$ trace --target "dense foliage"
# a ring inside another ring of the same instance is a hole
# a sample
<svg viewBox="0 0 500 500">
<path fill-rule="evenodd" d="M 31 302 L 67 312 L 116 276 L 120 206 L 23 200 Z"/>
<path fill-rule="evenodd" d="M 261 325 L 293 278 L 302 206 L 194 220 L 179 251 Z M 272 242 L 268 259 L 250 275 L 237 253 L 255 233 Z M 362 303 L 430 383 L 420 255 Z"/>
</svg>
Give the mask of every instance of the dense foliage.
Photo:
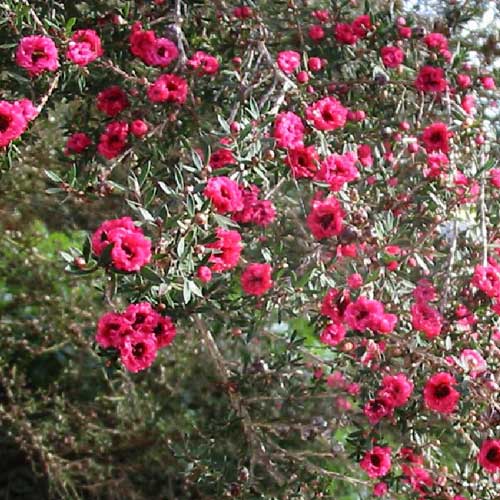
<svg viewBox="0 0 500 500">
<path fill-rule="evenodd" d="M 497 113 L 494 34 L 479 44 L 463 39 L 464 25 L 483 11 L 481 2 L 448 2 L 434 26 L 395 2 L 311 2 L 295 0 L 240 4 L 222 1 L 84 2 L 0 0 L 0 71 L 1 224 L 4 236 L 0 244 L 0 411 L 3 466 L 0 487 L 6 498 L 369 498 L 496 499 L 500 494 L 500 278 Z"/>
</svg>

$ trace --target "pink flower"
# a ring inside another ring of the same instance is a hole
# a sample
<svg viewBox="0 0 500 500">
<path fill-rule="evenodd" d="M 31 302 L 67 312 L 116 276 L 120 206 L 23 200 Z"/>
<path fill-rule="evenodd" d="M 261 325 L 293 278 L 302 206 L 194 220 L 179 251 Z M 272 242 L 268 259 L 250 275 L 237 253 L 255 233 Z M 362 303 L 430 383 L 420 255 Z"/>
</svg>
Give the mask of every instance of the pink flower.
<svg viewBox="0 0 500 500">
<path fill-rule="evenodd" d="M 154 41 L 143 54 L 143 58 L 146 63 L 153 66 L 166 67 L 170 65 L 178 56 L 178 48 L 171 40 L 161 37 L 163 38 L 155 38 Z"/>
<path fill-rule="evenodd" d="M 494 78 L 490 76 L 483 76 L 485 77 L 481 77 L 480 80 L 484 89 L 487 90 L 494 90 L 496 87 Z"/>
<path fill-rule="evenodd" d="M 354 32 L 358 37 L 362 38 L 366 36 L 368 32 L 372 27 L 370 16 L 366 13 L 355 18 L 352 24 L 352 28 Z"/>
<path fill-rule="evenodd" d="M 483 373 L 487 370 L 488 366 L 485 360 L 477 350 L 471 349 L 464 349 L 460 356 L 460 361 L 466 372 L 469 372 L 472 378 L 474 378 Z"/>
<path fill-rule="evenodd" d="M 470 76 L 466 74 L 459 74 L 456 76 L 457 84 L 458 86 L 463 89 L 470 87 L 472 84 L 472 80 Z"/>
<path fill-rule="evenodd" d="M 446 372 L 439 372 L 432 376 L 427 382 L 424 388 L 424 402 L 427 408 L 443 414 L 450 414 L 454 412 L 457 406 L 460 396 L 460 394 L 454 389 L 457 383 L 454 377 L 450 374 Z"/>
<path fill-rule="evenodd" d="M 409 27 L 404 26 L 400 26 L 399 28 L 398 26 L 398 33 L 401 38 L 403 38 L 408 39 L 412 37 L 412 29 Z"/>
<path fill-rule="evenodd" d="M 124 151 L 127 145 L 128 134 L 129 128 L 128 123 L 119 121 L 115 122 L 112 122 L 107 125 L 103 134 L 101 134 L 97 148 L 98 152 L 107 159 L 112 159 L 116 157 Z"/>
<path fill-rule="evenodd" d="M 355 32 L 351 24 L 343 23 L 336 23 L 335 28 L 334 35 L 336 40 L 342 44 L 353 45 L 358 41 L 359 37 Z"/>
<path fill-rule="evenodd" d="M 155 82 L 148 87 L 147 92 L 148 99 L 152 102 L 157 103 L 168 102 L 180 104 L 184 103 L 186 99 L 188 91 L 188 86 L 186 80 L 183 78 L 173 74 L 163 74 L 156 79 Z"/>
<path fill-rule="evenodd" d="M 335 346 L 344 340 L 346 332 L 343 326 L 339 323 L 329 323 L 323 330 L 320 336 L 320 341 L 326 345 Z"/>
<path fill-rule="evenodd" d="M 103 55 L 103 50 L 101 46 L 101 40 L 95 31 L 90 29 L 85 30 L 79 30 L 74 33 L 69 43 L 66 55 L 69 60 L 82 67 L 87 65 Z"/>
<path fill-rule="evenodd" d="M 444 72 L 442 68 L 430 66 L 425 66 L 420 69 L 415 82 L 416 89 L 423 92 L 433 92 L 431 93 L 444 92 L 447 86 L 447 82 L 445 78 Z"/>
<path fill-rule="evenodd" d="M 269 200 L 264 200 L 258 199 L 259 189 L 257 186 L 253 185 L 248 188 L 242 190 L 243 202 L 243 209 L 234 213 L 232 219 L 241 224 L 245 224 L 252 223 L 264 227 L 273 222 L 276 216 L 276 211 L 273 203 Z"/>
<path fill-rule="evenodd" d="M 326 23 L 327 22 L 329 18 L 329 14 L 328 10 L 324 9 L 319 9 L 312 12 L 311 15 L 320 22 L 322 23 Z"/>
<path fill-rule="evenodd" d="M 432 301 L 436 299 L 436 291 L 434 287 L 430 281 L 423 279 L 418 281 L 416 288 L 413 290 L 412 294 L 417 301 L 427 302 Z"/>
<path fill-rule="evenodd" d="M 91 239 L 92 249 L 93 253 L 97 256 L 100 256 L 106 247 L 112 243 L 112 232 L 119 229 L 131 232 L 137 232 L 142 234 L 142 231 L 140 227 L 136 226 L 130 217 L 123 217 L 118 219 L 107 220 L 101 224 L 97 230 L 93 234 Z"/>
<path fill-rule="evenodd" d="M 387 46 L 382 48 L 380 52 L 383 63 L 385 67 L 392 68 L 397 68 L 404 61 L 405 55 L 402 49 L 398 47 L 391 46 Z"/>
<path fill-rule="evenodd" d="M 486 266 L 478 265 L 475 267 L 474 274 L 471 281 L 471 284 L 486 294 L 489 298 L 500 297 L 500 274 L 497 268 L 489 264 Z"/>
<path fill-rule="evenodd" d="M 140 326 L 139 330 L 148 334 L 153 334 L 158 349 L 164 348 L 172 343 L 176 335 L 176 328 L 169 316 L 163 316 L 155 311 L 151 311 L 143 325 Z"/>
<path fill-rule="evenodd" d="M 134 231 L 134 232 L 118 229 L 111 232 L 110 236 L 113 246 L 111 253 L 111 258 L 113 266 L 118 270 L 130 272 L 136 272 L 151 261 L 151 241 L 145 237 L 142 233 Z"/>
<path fill-rule="evenodd" d="M 223 148 L 219 148 L 210 155 L 209 165 L 214 169 L 223 168 L 227 166 L 236 164 L 237 163 L 233 153 L 230 149 Z"/>
<path fill-rule="evenodd" d="M 40 111 L 38 107 L 34 106 L 33 102 L 30 99 L 24 98 L 13 102 L 12 104 L 19 109 L 22 113 L 24 117 L 28 122 L 31 121 L 37 117 Z"/>
<path fill-rule="evenodd" d="M 125 337 L 119 346 L 121 362 L 128 371 L 135 373 L 143 370 L 151 366 L 155 359 L 157 354 L 157 343 L 154 335 L 141 332 L 142 331 L 134 331 L 133 333 Z"/>
<path fill-rule="evenodd" d="M 393 401 L 394 407 L 402 406 L 406 404 L 413 391 L 414 385 L 404 374 L 401 373 L 396 375 L 386 375 L 382 380 L 382 386 L 378 394 L 379 397 L 387 397 Z"/>
<path fill-rule="evenodd" d="M 377 497 L 381 497 L 385 495 L 388 491 L 388 486 L 387 484 L 383 482 L 379 482 L 374 486 L 373 491 L 373 495 Z"/>
<path fill-rule="evenodd" d="M 140 119 L 135 119 L 130 125 L 130 131 L 135 137 L 140 138 L 144 137 L 147 133 L 149 129 L 148 124 L 142 120 Z"/>
<path fill-rule="evenodd" d="M 222 272 L 234 268 L 238 263 L 242 249 L 241 238 L 240 234 L 235 230 L 226 230 L 222 228 L 217 228 L 216 233 L 218 240 L 205 246 L 208 248 L 214 250 L 208 261 L 212 264 L 212 270 L 216 272 Z"/>
<path fill-rule="evenodd" d="M 449 153 L 449 145 L 448 141 L 451 134 L 448 129 L 445 123 L 439 122 L 435 122 L 424 129 L 422 136 L 422 141 L 427 152 L 430 153 L 436 151 L 440 151 L 443 153 Z"/>
<path fill-rule="evenodd" d="M 391 465 L 391 447 L 384 447 L 376 446 L 366 452 L 360 463 L 361 468 L 365 471 L 370 478 L 375 478 L 385 476 L 390 471 Z"/>
<path fill-rule="evenodd" d="M 22 135 L 28 126 L 28 122 L 21 108 L 14 103 L 6 101 L 0 101 L 0 148 L 8 145 L 8 144 Z"/>
<path fill-rule="evenodd" d="M 439 51 L 448 50 L 448 41 L 446 37 L 440 33 L 430 33 L 425 36 L 423 40 L 427 47 Z"/>
<path fill-rule="evenodd" d="M 467 114 L 472 115 L 476 112 L 476 101 L 474 96 L 472 95 L 467 95 L 461 98 L 461 105 L 463 109 Z"/>
<path fill-rule="evenodd" d="M 59 68 L 58 56 L 58 52 L 55 44 L 52 39 L 46 36 L 35 35 L 25 37 L 21 39 L 16 51 L 16 64 L 21 67 L 27 70 L 31 76 L 36 76 L 46 71 L 55 71 Z"/>
<path fill-rule="evenodd" d="M 418 302 L 411 307 L 412 321 L 412 326 L 418 331 L 424 333 L 427 339 L 432 339 L 440 335 L 442 327 L 443 319 L 439 311 L 427 304 L 421 301 L 416 301 Z"/>
<path fill-rule="evenodd" d="M 127 319 L 135 330 L 139 330 L 143 328 L 147 329 L 146 325 L 149 319 L 154 312 L 153 308 L 149 302 L 142 302 L 138 303 L 131 304 L 124 310 L 123 317 Z"/>
<path fill-rule="evenodd" d="M 254 263 L 247 265 L 241 276 L 241 285 L 244 292 L 249 295 L 258 296 L 265 294 L 272 286 L 273 282 L 271 278 L 272 270 L 271 266 L 266 263 L 262 264 L 258 263 Z"/>
<path fill-rule="evenodd" d="M 212 277 L 212 273 L 211 269 L 207 266 L 200 266 L 197 270 L 196 274 L 199 280 L 203 283 L 207 283 L 211 281 Z"/>
<path fill-rule="evenodd" d="M 102 348 L 118 347 L 124 337 L 132 333 L 131 324 L 123 315 L 112 312 L 105 313 L 99 320 L 96 335 L 96 341 Z"/>
<path fill-rule="evenodd" d="M 445 154 L 441 153 L 430 153 L 427 158 L 427 165 L 424 169 L 424 175 L 426 178 L 433 179 L 440 178 L 447 169 L 449 163 L 449 159 Z"/>
<path fill-rule="evenodd" d="M 310 57 L 308 61 L 308 69 L 312 72 L 317 72 L 321 70 L 323 66 L 323 60 L 318 57 Z"/>
<path fill-rule="evenodd" d="M 347 110 L 339 101 L 332 97 L 326 97 L 308 106 L 306 110 L 306 118 L 311 121 L 314 127 L 320 130 L 334 130 L 342 127 L 345 125 L 347 118 Z"/>
<path fill-rule="evenodd" d="M 376 300 L 371 300 L 361 295 L 356 301 L 350 303 L 347 307 L 344 314 L 344 320 L 352 330 L 365 331 L 369 329 L 379 333 L 390 333 L 394 328 L 398 318 L 392 314 L 385 313 L 384 307 L 382 303 Z"/>
<path fill-rule="evenodd" d="M 97 96 L 97 109 L 110 117 L 114 117 L 129 106 L 129 102 L 126 94 L 118 85 L 114 85 L 103 90 Z"/>
<path fill-rule="evenodd" d="M 211 201 L 217 212 L 222 214 L 230 212 L 236 212 L 244 208 L 241 189 L 237 183 L 228 177 L 224 176 L 217 176 L 209 179 L 204 191 L 204 195 Z"/>
<path fill-rule="evenodd" d="M 363 409 L 363 414 L 367 417 L 370 424 L 375 425 L 382 419 L 386 417 L 390 417 L 393 415 L 394 407 L 392 400 L 385 396 L 383 397 L 378 397 L 375 399 L 369 400 L 365 405 Z"/>
<path fill-rule="evenodd" d="M 347 284 L 351 289 L 355 289 L 360 288 L 363 284 L 363 280 L 362 276 L 358 273 L 354 273 L 350 275 L 349 275 L 347 279 Z"/>
<path fill-rule="evenodd" d="M 311 203 L 311 211 L 307 218 L 307 224 L 313 235 L 318 240 L 319 240 L 333 236 L 337 236 L 342 232 L 343 226 L 343 220 L 345 213 L 342 208 L 339 201 L 333 197 L 329 197 L 323 200 L 316 200 Z"/>
<path fill-rule="evenodd" d="M 414 491 L 418 492 L 425 495 L 433 485 L 433 481 L 429 473 L 424 469 L 420 467 L 413 465 L 409 465 L 403 464 L 402 468 L 404 474 L 408 479 L 404 481 L 409 483 L 412 487 Z"/>
<path fill-rule="evenodd" d="M 66 143 L 65 154 L 68 155 L 75 153 L 75 154 L 79 154 L 85 151 L 92 143 L 92 142 L 88 135 L 82 132 L 74 133 L 68 138 Z"/>
<path fill-rule="evenodd" d="M 282 112 L 277 115 L 274 124 L 274 137 L 276 140 L 278 147 L 285 148 L 303 147 L 304 130 L 304 126 L 300 117 L 291 112 Z"/>
<path fill-rule="evenodd" d="M 219 63 L 217 58 L 202 51 L 196 51 L 193 55 L 187 62 L 188 67 L 198 70 L 198 74 L 201 76 L 206 75 L 212 75 L 217 73 L 219 69 Z"/>
<path fill-rule="evenodd" d="M 314 179 L 328 183 L 332 191 L 340 191 L 344 185 L 355 180 L 359 177 L 359 172 L 355 165 L 357 158 L 355 153 L 349 152 L 342 155 L 334 154 L 329 156 L 322 162 L 319 170 Z"/>
<path fill-rule="evenodd" d="M 142 59 L 147 64 L 152 65 L 154 61 L 153 62 L 156 40 L 156 36 L 154 32 L 150 30 L 146 31 L 143 31 L 140 23 L 134 23 L 129 39 L 130 47 L 132 54 Z"/>
<path fill-rule="evenodd" d="M 330 288 L 322 300 L 321 310 L 321 314 L 329 318 L 336 323 L 342 323 L 345 309 L 350 302 L 350 292 L 346 290 L 342 292 L 334 288 Z"/>
<path fill-rule="evenodd" d="M 319 160 L 319 156 L 314 146 L 310 146 L 306 147 L 302 146 L 296 146 L 298 147 L 291 148 L 287 151 L 287 155 L 285 162 L 291 169 L 294 177 L 298 179 L 301 178 L 313 178 L 318 169 Z"/>
<path fill-rule="evenodd" d="M 246 19 L 253 16 L 253 11 L 250 7 L 246 6 L 242 6 L 240 7 L 235 7 L 233 10 L 233 15 L 237 18 L 242 19 Z"/>
<path fill-rule="evenodd" d="M 277 65 L 284 73 L 289 74 L 293 73 L 300 65 L 300 58 L 301 60 L 300 54 L 294 51 L 283 51 L 278 54 L 277 59 Z"/>
<path fill-rule="evenodd" d="M 492 474 L 500 471 L 500 439 L 485 439 L 482 443 L 478 457 L 478 462 L 487 472 Z"/>
</svg>

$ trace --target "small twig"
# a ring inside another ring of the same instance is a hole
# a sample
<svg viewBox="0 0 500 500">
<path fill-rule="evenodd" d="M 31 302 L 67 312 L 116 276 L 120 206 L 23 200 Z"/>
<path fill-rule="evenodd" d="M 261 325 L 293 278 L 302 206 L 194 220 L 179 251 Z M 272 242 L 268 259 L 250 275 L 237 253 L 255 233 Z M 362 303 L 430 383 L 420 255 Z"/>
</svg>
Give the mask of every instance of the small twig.
<svg viewBox="0 0 500 500">
<path fill-rule="evenodd" d="M 37 107 L 39 113 L 44 108 L 53 93 L 57 87 L 60 78 L 60 74 L 58 72 L 54 77 L 50 84 L 50 85 L 46 93 L 45 93 Z"/>
</svg>

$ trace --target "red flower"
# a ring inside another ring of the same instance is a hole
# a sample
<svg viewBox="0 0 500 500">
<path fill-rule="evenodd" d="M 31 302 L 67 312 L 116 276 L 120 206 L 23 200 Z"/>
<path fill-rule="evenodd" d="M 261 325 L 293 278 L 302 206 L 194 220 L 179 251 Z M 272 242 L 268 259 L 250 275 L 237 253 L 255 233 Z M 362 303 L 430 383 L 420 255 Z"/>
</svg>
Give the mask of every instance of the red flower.
<svg viewBox="0 0 500 500">
<path fill-rule="evenodd" d="M 371 300 L 361 296 L 353 302 L 348 305 L 345 311 L 344 318 L 345 321 L 352 330 L 363 331 L 370 329 L 379 333 L 390 333 L 394 328 L 398 318 L 395 315 L 386 313 L 383 304 L 376 300 Z"/>
<path fill-rule="evenodd" d="M 129 102 L 126 94 L 117 84 L 101 91 L 97 96 L 97 109 L 110 117 L 114 117 L 129 106 Z"/>
<path fill-rule="evenodd" d="M 5 101 L 0 101 L 0 147 L 8 146 L 8 144 L 22 135 L 28 126 L 28 122 L 20 107 L 15 105 L 16 104 Z"/>
<path fill-rule="evenodd" d="M 149 129 L 147 123 L 140 119 L 135 119 L 130 125 L 130 132 L 136 137 L 140 138 L 144 137 L 147 133 Z"/>
<path fill-rule="evenodd" d="M 202 51 L 196 51 L 193 55 L 187 62 L 188 67 L 193 69 L 197 69 L 200 76 L 207 75 L 211 75 L 216 74 L 219 68 L 219 63 L 217 58 Z"/>
<path fill-rule="evenodd" d="M 234 268 L 238 263 L 242 249 L 241 238 L 240 234 L 235 230 L 227 230 L 220 228 L 216 228 L 216 234 L 218 239 L 217 241 L 206 245 L 207 248 L 214 250 L 214 253 L 209 257 L 208 262 L 212 264 L 212 271 L 219 272 Z"/>
<path fill-rule="evenodd" d="M 241 190 L 238 184 L 231 179 L 225 176 L 217 176 L 209 179 L 204 191 L 204 195 L 211 201 L 217 212 L 222 214 L 230 212 L 236 212 L 243 209 L 243 200 Z"/>
<path fill-rule="evenodd" d="M 404 60 L 405 55 L 402 49 L 398 47 L 391 46 L 387 46 L 382 48 L 380 52 L 383 63 L 385 67 L 392 68 L 397 68 Z"/>
<path fill-rule="evenodd" d="M 314 237 L 319 240 L 333 236 L 339 235 L 342 231 L 343 227 L 343 218 L 345 214 L 338 200 L 333 197 L 329 197 L 323 200 L 316 200 L 311 203 L 311 211 L 307 218 L 307 224 Z"/>
<path fill-rule="evenodd" d="M 380 397 L 387 397 L 392 399 L 394 407 L 398 407 L 406 404 L 413 391 L 414 385 L 404 374 L 401 373 L 396 375 L 386 375 L 382 380 L 382 387 L 377 395 Z"/>
<path fill-rule="evenodd" d="M 441 92 L 445 91 L 447 86 L 447 82 L 445 78 L 443 69 L 438 67 L 429 66 L 425 66 L 420 69 L 415 84 L 417 90 L 424 92 Z"/>
<path fill-rule="evenodd" d="M 440 33 L 430 33 L 425 36 L 423 40 L 427 47 L 433 49 L 440 51 L 448 49 L 448 41 L 446 37 Z"/>
<path fill-rule="evenodd" d="M 126 149 L 129 128 L 128 123 L 119 121 L 117 122 L 112 122 L 107 125 L 103 134 L 101 134 L 97 148 L 98 152 L 107 159 L 113 159 Z"/>
<path fill-rule="evenodd" d="M 262 264 L 258 263 L 252 263 L 247 266 L 241 276 L 241 284 L 243 291 L 247 294 L 257 296 L 263 295 L 271 288 L 273 283 L 271 277 L 272 269 L 270 265 L 266 263 Z"/>
<path fill-rule="evenodd" d="M 321 314 L 330 318 L 333 322 L 338 323 L 342 322 L 345 310 L 345 309 L 350 302 L 350 294 L 349 290 L 345 290 L 342 292 L 334 288 L 330 288 L 322 300 L 321 310 Z"/>
<path fill-rule="evenodd" d="M 322 332 L 320 336 L 320 341 L 326 345 L 335 346 L 344 340 L 346 333 L 344 327 L 339 323 L 329 323 Z"/>
<path fill-rule="evenodd" d="M 449 153 L 449 145 L 448 141 L 451 134 L 448 129 L 445 123 L 439 122 L 435 122 L 424 129 L 422 136 L 422 141 L 427 152 L 430 153 L 436 151 L 440 151 L 444 153 Z"/>
<path fill-rule="evenodd" d="M 103 51 L 100 38 L 94 30 L 86 29 L 88 30 L 79 30 L 74 33 L 69 43 L 66 57 L 79 66 L 85 66 L 92 62 L 103 55 Z"/>
<path fill-rule="evenodd" d="M 299 147 L 292 148 L 287 151 L 287 157 L 284 162 L 290 167 L 295 178 L 313 178 L 317 171 L 318 170 L 319 156 L 314 146 L 310 146 L 306 147 L 302 146 L 297 146 Z"/>
<path fill-rule="evenodd" d="M 252 185 L 249 188 L 242 190 L 243 202 L 243 209 L 234 213 L 232 217 L 237 223 L 244 224 L 253 223 L 257 225 L 265 227 L 275 220 L 276 212 L 273 203 L 269 200 L 258 200 L 259 190 L 258 186 Z"/>
<path fill-rule="evenodd" d="M 386 475 L 390 471 L 391 465 L 391 447 L 384 447 L 376 446 L 366 452 L 363 458 L 360 462 L 360 466 L 367 474 L 371 478 L 381 477 Z"/>
<path fill-rule="evenodd" d="M 209 164 L 213 169 L 223 168 L 227 166 L 237 164 L 232 151 L 228 149 L 224 148 L 220 148 L 212 153 L 210 157 Z"/>
<path fill-rule="evenodd" d="M 77 154 L 81 153 L 87 149 L 92 143 L 92 142 L 88 135 L 82 132 L 78 132 L 73 134 L 68 138 L 66 143 L 65 154 L 69 155 L 73 153 Z"/>
<path fill-rule="evenodd" d="M 365 167 L 371 167 L 373 164 L 373 160 L 371 148 L 368 144 L 363 144 L 358 146 L 357 150 L 357 154 L 359 162 Z"/>
<path fill-rule="evenodd" d="M 492 298 L 500 296 L 500 274 L 497 268 L 491 265 L 483 266 L 478 264 L 475 268 L 473 278 L 472 276 L 471 284 Z"/>
<path fill-rule="evenodd" d="M 93 253 L 97 256 L 100 256 L 105 248 L 112 243 L 112 232 L 118 229 L 126 230 L 126 231 L 142 233 L 141 227 L 136 226 L 130 217 L 123 217 L 118 219 L 107 220 L 101 224 L 97 230 L 93 234 L 91 240 Z"/>
<path fill-rule="evenodd" d="M 439 311 L 422 301 L 416 301 L 418 302 L 411 307 L 412 321 L 412 326 L 418 331 L 423 332 L 428 339 L 432 339 L 438 336 L 441 332 L 443 319 Z"/>
<path fill-rule="evenodd" d="M 348 152 L 342 155 L 334 154 L 325 158 L 315 178 L 315 180 L 323 181 L 328 183 L 332 191 L 340 191 L 344 185 L 357 179 L 359 175 L 359 172 L 355 165 L 357 158 L 355 153 Z"/>
<path fill-rule="evenodd" d="M 375 425 L 383 418 L 393 416 L 394 406 L 391 399 L 386 396 L 382 396 L 368 401 L 363 408 L 363 412 L 368 419 L 371 425 Z"/>
<path fill-rule="evenodd" d="M 334 130 L 343 127 L 346 123 L 348 111 L 339 101 L 332 97 L 326 97 L 308 106 L 306 110 L 306 118 L 313 123 L 314 127 L 320 130 Z"/>
<path fill-rule="evenodd" d="M 155 103 L 170 102 L 179 104 L 183 104 L 187 98 L 188 86 L 186 80 L 183 78 L 173 74 L 165 74 L 158 77 L 153 84 L 150 85 L 147 90 L 147 95 L 150 101 Z"/>
<path fill-rule="evenodd" d="M 96 335 L 96 342 L 104 348 L 117 347 L 121 342 L 122 338 L 131 333 L 131 324 L 123 315 L 112 312 L 105 313 L 99 320 Z"/>
<path fill-rule="evenodd" d="M 325 33 L 323 28 L 319 25 L 313 25 L 309 27 L 308 32 L 309 36 L 314 42 L 318 42 L 324 38 L 325 37 Z"/>
<path fill-rule="evenodd" d="M 450 374 L 446 372 L 439 372 L 432 376 L 427 382 L 424 388 L 424 400 L 426 407 L 434 411 L 445 414 L 450 414 L 456 409 L 460 395 L 454 388 L 457 383 L 454 377 Z"/>
<path fill-rule="evenodd" d="M 336 40 L 341 43 L 350 45 L 354 45 L 358 41 L 359 37 L 355 32 L 352 25 L 345 23 L 336 23 L 334 35 Z"/>
<path fill-rule="evenodd" d="M 114 267 L 120 271 L 134 272 L 138 271 L 144 266 L 150 262 L 151 258 L 151 241 L 145 237 L 141 232 L 133 232 L 117 229 L 110 234 L 113 245 L 111 252 L 111 259 Z"/>
<path fill-rule="evenodd" d="M 354 32 L 357 36 L 361 38 L 365 37 L 368 32 L 372 26 L 370 16 L 367 14 L 357 16 L 352 23 L 352 27 Z"/>
<path fill-rule="evenodd" d="M 58 52 L 54 42 L 51 38 L 44 36 L 35 35 L 25 37 L 21 39 L 16 51 L 16 64 L 21 67 L 27 70 L 31 76 L 36 76 L 46 71 L 55 71 L 59 68 L 58 56 Z"/>
<path fill-rule="evenodd" d="M 481 466 L 488 472 L 493 474 L 500 471 L 500 439 L 486 439 L 482 444 L 478 456 L 478 460 Z"/>
</svg>

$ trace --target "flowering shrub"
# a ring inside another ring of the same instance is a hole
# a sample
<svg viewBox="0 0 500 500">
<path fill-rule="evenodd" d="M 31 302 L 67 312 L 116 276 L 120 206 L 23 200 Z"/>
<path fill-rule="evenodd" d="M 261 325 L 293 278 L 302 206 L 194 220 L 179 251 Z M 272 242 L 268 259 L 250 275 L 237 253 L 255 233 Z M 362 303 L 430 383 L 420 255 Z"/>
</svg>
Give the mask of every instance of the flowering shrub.
<svg viewBox="0 0 500 500">
<path fill-rule="evenodd" d="M 314 7 L 269 3 L 265 7 L 173 1 L 121 3 L 110 11 L 78 5 L 72 18 L 60 6 L 8 4 L 16 23 L 3 27 L 17 43 L 1 49 L 9 71 L 22 76 L 22 86 L 10 81 L 0 101 L 0 145 L 7 167 L 36 139 L 29 126 L 62 103 L 72 102 L 57 124 L 66 137 L 58 145 L 60 168 L 43 165 L 53 196 L 91 205 L 103 197 L 117 199 L 116 212 L 110 219 L 96 210 L 87 243 L 63 254 L 69 274 L 99 276 L 107 311 L 95 319 L 95 332 L 87 339 L 111 381 L 124 377 L 138 390 L 175 363 L 175 344 L 202 353 L 225 397 L 224 426 L 210 429 L 210 446 L 190 449 L 190 439 L 206 439 L 194 424 L 190 433 L 166 439 L 167 447 L 178 463 L 184 496 L 318 498 L 325 494 L 347 499 L 346 484 L 362 497 L 460 499 L 495 499 L 500 492 L 500 331 L 498 327 L 500 284 L 498 174 L 493 126 L 483 118 L 495 105 L 495 77 L 483 60 L 474 65 L 451 32 L 425 31 L 415 19 L 382 5 Z M 221 460 L 212 442 L 226 439 L 224 428 L 236 429 L 234 450 Z"/>
</svg>

